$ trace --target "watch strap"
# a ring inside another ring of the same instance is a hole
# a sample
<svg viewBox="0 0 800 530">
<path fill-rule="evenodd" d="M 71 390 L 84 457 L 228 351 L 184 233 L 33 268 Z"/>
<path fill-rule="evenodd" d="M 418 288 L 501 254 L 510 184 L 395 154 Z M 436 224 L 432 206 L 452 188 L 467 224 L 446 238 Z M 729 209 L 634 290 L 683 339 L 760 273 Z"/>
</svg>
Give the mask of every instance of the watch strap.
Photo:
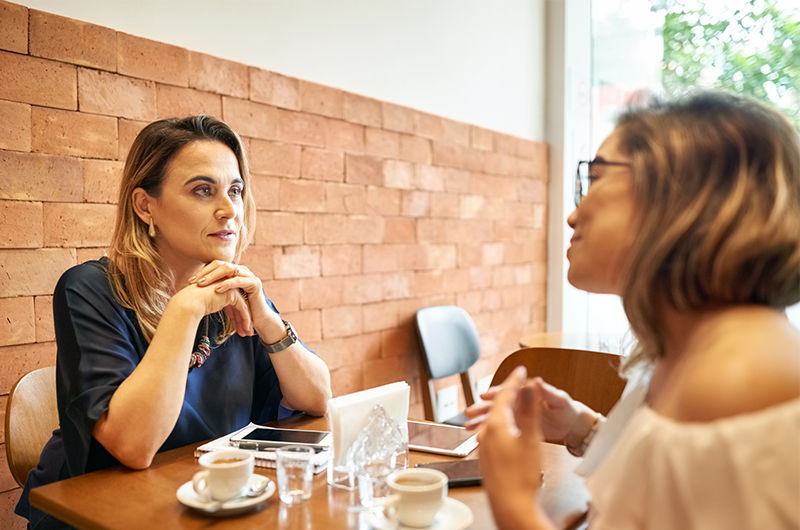
<svg viewBox="0 0 800 530">
<path fill-rule="evenodd" d="M 286 349 L 299 340 L 294 329 L 290 322 L 283 320 L 284 325 L 287 333 L 286 337 L 277 342 L 271 344 L 267 344 L 262 340 L 262 344 L 267 353 L 271 354 L 278 353 Z"/>
</svg>

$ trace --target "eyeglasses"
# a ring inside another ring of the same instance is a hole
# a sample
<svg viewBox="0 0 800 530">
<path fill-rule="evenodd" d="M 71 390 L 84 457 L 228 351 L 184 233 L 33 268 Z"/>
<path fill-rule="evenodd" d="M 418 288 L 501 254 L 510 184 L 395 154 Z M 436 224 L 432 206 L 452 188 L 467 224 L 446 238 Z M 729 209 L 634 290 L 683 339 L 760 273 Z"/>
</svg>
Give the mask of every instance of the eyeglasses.
<svg viewBox="0 0 800 530">
<path fill-rule="evenodd" d="M 590 185 L 593 180 L 591 173 L 592 166 L 600 165 L 607 166 L 613 166 L 632 167 L 632 163 L 607 161 L 602 159 L 597 159 L 589 161 L 584 160 L 578 162 L 576 174 L 575 189 L 574 196 L 575 204 L 577 207 L 588 192 Z"/>
</svg>

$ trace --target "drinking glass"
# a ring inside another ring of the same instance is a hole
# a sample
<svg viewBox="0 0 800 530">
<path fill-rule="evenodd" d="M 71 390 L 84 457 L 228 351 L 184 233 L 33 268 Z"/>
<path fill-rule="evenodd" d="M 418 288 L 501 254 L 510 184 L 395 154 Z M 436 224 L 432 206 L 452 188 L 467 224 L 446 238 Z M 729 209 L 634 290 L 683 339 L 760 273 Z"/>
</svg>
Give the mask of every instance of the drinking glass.
<svg viewBox="0 0 800 530">
<path fill-rule="evenodd" d="M 313 473 L 313 461 L 314 451 L 311 447 L 299 446 L 287 446 L 276 449 L 277 478 L 279 494 L 281 501 L 289 505 L 300 503 L 310 498 Z"/>
</svg>

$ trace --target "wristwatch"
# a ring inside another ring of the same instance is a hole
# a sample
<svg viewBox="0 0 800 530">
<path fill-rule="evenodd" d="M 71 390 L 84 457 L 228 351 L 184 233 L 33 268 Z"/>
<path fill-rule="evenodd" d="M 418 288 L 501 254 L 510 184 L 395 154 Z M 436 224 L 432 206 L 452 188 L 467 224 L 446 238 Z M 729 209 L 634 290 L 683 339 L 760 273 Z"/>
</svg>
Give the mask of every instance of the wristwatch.
<svg viewBox="0 0 800 530">
<path fill-rule="evenodd" d="M 285 320 L 283 320 L 287 334 L 284 338 L 277 342 L 270 344 L 265 343 L 263 340 L 261 341 L 263 346 L 268 353 L 271 354 L 277 353 L 282 351 L 294 344 L 298 339 L 295 331 L 291 323 Z"/>
</svg>

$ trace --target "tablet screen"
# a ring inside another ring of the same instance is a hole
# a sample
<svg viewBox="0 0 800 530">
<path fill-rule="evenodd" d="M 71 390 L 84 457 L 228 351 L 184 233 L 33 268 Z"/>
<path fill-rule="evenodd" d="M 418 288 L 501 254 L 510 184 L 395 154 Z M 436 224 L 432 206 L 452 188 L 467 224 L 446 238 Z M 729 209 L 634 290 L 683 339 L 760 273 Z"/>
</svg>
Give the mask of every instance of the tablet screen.
<svg viewBox="0 0 800 530">
<path fill-rule="evenodd" d="M 276 442 L 290 444 L 294 443 L 305 444 L 318 444 L 329 434 L 326 432 L 283 429 L 278 429 L 256 428 L 251 432 L 244 436 L 241 440 L 249 440 L 271 442 Z"/>
<path fill-rule="evenodd" d="M 475 431 L 469 431 L 462 427 L 452 426 L 444 424 L 418 422 L 408 420 L 409 447 L 413 449 L 419 447 L 432 448 L 453 451 L 460 447 L 464 442 L 477 435 Z"/>
</svg>

